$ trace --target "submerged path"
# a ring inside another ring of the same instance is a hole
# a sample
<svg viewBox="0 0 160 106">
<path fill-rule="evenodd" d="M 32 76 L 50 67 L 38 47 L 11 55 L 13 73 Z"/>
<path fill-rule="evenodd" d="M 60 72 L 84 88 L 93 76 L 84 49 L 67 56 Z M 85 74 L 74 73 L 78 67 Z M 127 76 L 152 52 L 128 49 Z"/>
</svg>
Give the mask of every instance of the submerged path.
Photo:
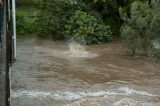
<svg viewBox="0 0 160 106">
<path fill-rule="evenodd" d="M 56 42 L 44 40 L 30 39 L 22 39 L 17 42 L 18 49 L 17 51 L 18 55 L 17 60 L 12 69 L 12 106 L 160 106 L 160 64 L 156 64 L 149 61 L 147 61 L 128 56 L 124 53 L 124 48 L 121 42 L 115 42 L 107 44 L 99 45 L 94 45 L 82 47 L 82 46 L 75 44 L 71 44 L 64 42 Z"/>
</svg>

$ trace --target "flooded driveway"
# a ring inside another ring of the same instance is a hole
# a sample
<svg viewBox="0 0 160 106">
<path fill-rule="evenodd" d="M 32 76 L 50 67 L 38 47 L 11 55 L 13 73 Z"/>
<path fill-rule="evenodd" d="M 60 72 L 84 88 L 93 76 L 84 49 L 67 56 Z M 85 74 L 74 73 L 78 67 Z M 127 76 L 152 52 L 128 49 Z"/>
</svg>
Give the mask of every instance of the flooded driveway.
<svg viewBox="0 0 160 106">
<path fill-rule="evenodd" d="M 74 43 L 58 42 L 49 41 L 45 40 L 29 39 L 18 40 L 17 51 L 18 55 L 17 60 L 12 69 L 12 106 L 160 106 L 160 64 L 156 64 L 152 62 L 143 60 L 128 56 L 124 53 L 124 48 L 121 42 L 117 41 L 107 44 L 100 45 L 82 46 Z"/>
</svg>

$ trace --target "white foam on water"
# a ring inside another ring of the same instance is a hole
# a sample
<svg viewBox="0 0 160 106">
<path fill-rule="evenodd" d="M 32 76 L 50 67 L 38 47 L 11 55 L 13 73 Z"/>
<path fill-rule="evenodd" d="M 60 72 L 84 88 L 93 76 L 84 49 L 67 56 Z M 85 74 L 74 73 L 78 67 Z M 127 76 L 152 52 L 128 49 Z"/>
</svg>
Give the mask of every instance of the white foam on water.
<svg viewBox="0 0 160 106">
<path fill-rule="evenodd" d="M 35 90 L 31 91 L 19 90 L 17 91 L 12 91 L 11 93 L 11 97 L 15 98 L 18 97 L 26 96 L 30 98 L 42 97 L 46 97 L 51 95 L 51 93 L 47 92 L 37 91 L 33 91 Z"/>
<path fill-rule="evenodd" d="M 140 95 L 149 96 L 157 96 L 152 94 L 151 94 L 145 91 L 139 91 L 126 87 L 122 87 L 118 89 L 121 91 L 124 91 L 126 95 L 136 94 Z"/>
<path fill-rule="evenodd" d="M 108 95 L 117 95 L 117 93 L 113 92 L 109 92 L 101 91 L 97 92 L 99 91 L 95 92 L 73 92 L 67 91 L 63 92 L 59 91 L 55 92 L 50 92 L 34 91 L 27 91 L 20 90 L 16 91 L 13 91 L 11 94 L 12 98 L 22 97 L 35 98 L 39 97 L 42 98 L 46 98 L 48 97 L 59 100 L 74 100 L 81 99 L 87 97 L 96 97 Z"/>
<path fill-rule="evenodd" d="M 155 95 L 148 93 L 144 91 L 139 91 L 125 87 L 120 88 L 118 90 L 122 92 L 106 91 L 90 91 L 82 92 L 78 92 L 64 91 L 66 92 L 61 91 L 51 92 L 53 91 L 49 92 L 45 92 L 36 90 L 25 91 L 27 90 L 21 90 L 13 91 L 11 94 L 12 98 L 22 97 L 33 98 L 49 98 L 47 97 L 52 98 L 58 100 L 76 100 L 85 98 L 90 97 L 105 97 L 109 96 L 126 95 L 132 95 L 132 94 L 148 96 L 155 96 Z"/>
</svg>

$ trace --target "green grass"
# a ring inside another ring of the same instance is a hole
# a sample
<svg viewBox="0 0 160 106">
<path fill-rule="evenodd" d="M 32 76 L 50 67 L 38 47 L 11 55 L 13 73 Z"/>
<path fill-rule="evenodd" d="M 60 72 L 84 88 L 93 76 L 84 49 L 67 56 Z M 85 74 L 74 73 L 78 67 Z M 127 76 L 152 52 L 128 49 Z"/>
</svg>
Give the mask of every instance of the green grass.
<svg viewBox="0 0 160 106">
<path fill-rule="evenodd" d="M 21 7 L 17 8 L 17 14 L 22 15 L 26 17 L 33 16 L 34 14 L 34 9 L 30 7 L 28 7 L 24 6 L 26 7 Z"/>
<path fill-rule="evenodd" d="M 34 16 L 35 9 L 34 8 L 34 4 L 32 0 L 19 0 L 16 2 L 20 5 L 17 7 L 17 14 L 23 16 L 27 18 L 30 17 Z"/>
<path fill-rule="evenodd" d="M 22 35 L 29 36 L 25 34 L 32 33 L 31 31 L 32 31 L 34 27 L 33 28 L 34 24 L 34 20 L 35 20 L 34 14 L 36 10 L 34 7 L 34 3 L 29 1 L 32 1 L 30 0 L 21 0 L 17 1 L 17 3 L 18 5 L 16 9 L 17 19 L 18 20 L 19 17 L 19 21 L 17 21 L 17 26 L 18 24 L 19 26 L 19 32 L 16 32 L 21 34 L 19 35 Z"/>
<path fill-rule="evenodd" d="M 18 7 L 16 11 L 17 15 L 22 16 L 24 16 L 26 19 L 26 21 L 33 21 L 34 20 L 33 16 L 34 18 L 34 12 L 35 12 L 34 8 L 33 8 L 30 6 L 31 7 L 27 6 L 20 6 L 22 7 Z"/>
</svg>

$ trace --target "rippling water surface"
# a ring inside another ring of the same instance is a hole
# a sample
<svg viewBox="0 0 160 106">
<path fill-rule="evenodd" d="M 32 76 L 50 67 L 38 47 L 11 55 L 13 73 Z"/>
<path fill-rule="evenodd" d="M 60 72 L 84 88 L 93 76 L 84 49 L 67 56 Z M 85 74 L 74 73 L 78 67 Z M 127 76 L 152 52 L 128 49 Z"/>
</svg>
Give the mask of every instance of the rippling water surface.
<svg viewBox="0 0 160 106">
<path fill-rule="evenodd" d="M 100 45 L 82 46 L 78 44 L 74 43 L 60 42 L 56 42 L 44 40 L 32 39 L 22 39 L 18 41 L 18 48 L 17 52 L 18 54 L 17 61 L 13 67 L 12 74 L 12 106 L 160 106 L 160 64 L 152 62 L 148 60 L 143 60 L 132 57 L 126 55 L 124 51 L 123 43 L 119 41 L 116 41 L 112 43 Z"/>
</svg>

